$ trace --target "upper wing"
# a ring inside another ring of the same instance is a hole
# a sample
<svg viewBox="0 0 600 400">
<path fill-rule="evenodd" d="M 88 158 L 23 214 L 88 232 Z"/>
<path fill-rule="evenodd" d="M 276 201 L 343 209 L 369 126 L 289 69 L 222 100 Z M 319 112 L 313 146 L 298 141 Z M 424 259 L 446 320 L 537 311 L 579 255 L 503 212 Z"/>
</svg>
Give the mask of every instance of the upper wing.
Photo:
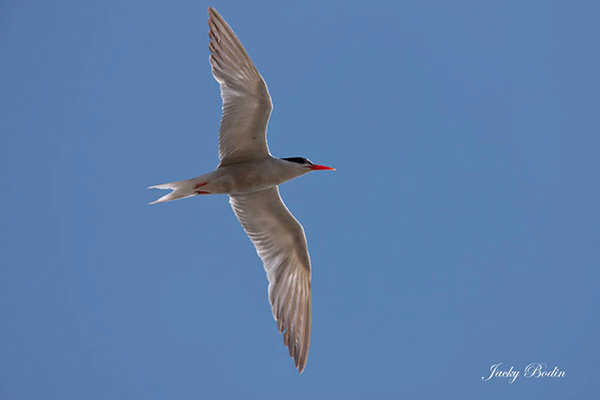
<svg viewBox="0 0 600 400">
<path fill-rule="evenodd" d="M 230 202 L 235 213 L 246 232 L 254 244 L 259 255 L 263 261 L 269 282 L 269 299 L 280 332 L 284 332 L 284 343 L 289 349 L 290 356 L 295 360 L 296 367 L 302 372 L 305 367 L 309 348 L 311 325 L 311 268 L 305 235 L 302 226 L 287 209 L 280 196 L 277 186 L 254 193 L 230 196 Z"/>
<path fill-rule="evenodd" d="M 211 40 L 209 46 L 211 52 L 210 61 L 214 77 L 220 84 L 223 103 L 221 124 L 219 134 L 219 156 L 222 166 L 264 158 L 270 155 L 266 140 L 266 131 L 268 122 L 272 109 L 272 102 L 266 84 L 233 31 L 215 9 L 209 7 L 209 36 Z"/>
</svg>

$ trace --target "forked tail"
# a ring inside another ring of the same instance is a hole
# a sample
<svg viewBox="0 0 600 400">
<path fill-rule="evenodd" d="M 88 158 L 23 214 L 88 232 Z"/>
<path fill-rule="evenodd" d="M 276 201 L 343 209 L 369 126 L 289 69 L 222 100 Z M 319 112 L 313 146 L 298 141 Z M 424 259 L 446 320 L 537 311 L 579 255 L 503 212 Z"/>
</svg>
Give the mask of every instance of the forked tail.
<svg viewBox="0 0 600 400">
<path fill-rule="evenodd" d="M 195 187 L 196 183 L 196 179 L 185 180 L 172 182 L 148 187 L 148 189 L 169 189 L 173 191 L 155 201 L 148 204 L 154 204 L 174 200 L 181 199 L 193 196 L 196 194 Z"/>
</svg>

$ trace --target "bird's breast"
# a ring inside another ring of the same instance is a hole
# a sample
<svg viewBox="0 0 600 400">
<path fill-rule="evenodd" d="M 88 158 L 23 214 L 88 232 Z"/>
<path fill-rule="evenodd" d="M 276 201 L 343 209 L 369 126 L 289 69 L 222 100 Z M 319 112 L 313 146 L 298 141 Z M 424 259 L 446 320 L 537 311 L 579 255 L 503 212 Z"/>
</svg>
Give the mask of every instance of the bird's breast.
<svg viewBox="0 0 600 400">
<path fill-rule="evenodd" d="M 223 168 L 222 174 L 214 183 L 215 188 L 219 193 L 232 194 L 241 194 L 250 193 L 266 189 L 277 185 L 283 182 L 277 171 L 266 164 L 244 163 L 246 164 L 233 165 Z"/>
</svg>

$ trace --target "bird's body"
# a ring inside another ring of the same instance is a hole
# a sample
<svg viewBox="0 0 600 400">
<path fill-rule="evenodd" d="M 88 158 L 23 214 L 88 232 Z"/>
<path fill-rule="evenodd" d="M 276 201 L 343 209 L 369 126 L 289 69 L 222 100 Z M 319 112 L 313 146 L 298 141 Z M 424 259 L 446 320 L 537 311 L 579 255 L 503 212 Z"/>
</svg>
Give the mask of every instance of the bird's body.
<svg viewBox="0 0 600 400">
<path fill-rule="evenodd" d="M 171 189 L 175 191 L 166 196 L 174 196 L 166 200 L 174 200 L 177 195 L 185 195 L 181 198 L 196 195 L 196 192 L 208 192 L 203 194 L 225 194 L 232 195 L 252 193 L 273 187 L 310 172 L 310 170 L 298 168 L 296 164 L 270 156 L 263 159 L 255 160 L 242 163 L 224 166 L 219 166 L 216 170 L 189 180 L 154 186 L 151 188 L 166 189 Z M 166 201 L 161 198 L 155 202 Z"/>
<path fill-rule="evenodd" d="M 244 229 L 254 244 L 259 255 L 263 261 L 269 282 L 269 298 L 279 330 L 284 333 L 284 342 L 301 373 L 305 368 L 310 340 L 311 320 L 311 298 L 310 294 L 311 266 L 304 231 L 300 224 L 289 211 L 279 196 L 278 185 L 315 170 L 330 170 L 334 168 L 317 165 L 302 157 L 276 158 L 270 154 L 266 140 L 266 130 L 272 107 L 271 99 L 266 85 L 242 45 L 226 22 L 213 8 L 209 8 L 210 61 L 215 79 L 220 83 L 223 102 L 223 113 L 219 135 L 219 157 L 221 162 L 216 170 L 192 179 L 153 186 L 151 188 L 173 190 L 151 204 L 199 195 L 216 194 L 228 194 L 233 209 Z"/>
</svg>

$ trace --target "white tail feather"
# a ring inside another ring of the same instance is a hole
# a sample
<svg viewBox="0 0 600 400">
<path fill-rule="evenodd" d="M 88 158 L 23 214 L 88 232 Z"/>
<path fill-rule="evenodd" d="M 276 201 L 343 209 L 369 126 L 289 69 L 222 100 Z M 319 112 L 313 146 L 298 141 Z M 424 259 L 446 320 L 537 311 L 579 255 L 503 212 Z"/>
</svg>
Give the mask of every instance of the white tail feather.
<svg viewBox="0 0 600 400">
<path fill-rule="evenodd" d="M 167 183 L 148 187 L 148 189 L 155 189 L 171 190 L 173 191 L 155 201 L 148 204 L 154 204 L 174 200 L 190 197 L 195 195 L 195 179 L 189 179 L 191 180 L 186 180 Z"/>
</svg>

